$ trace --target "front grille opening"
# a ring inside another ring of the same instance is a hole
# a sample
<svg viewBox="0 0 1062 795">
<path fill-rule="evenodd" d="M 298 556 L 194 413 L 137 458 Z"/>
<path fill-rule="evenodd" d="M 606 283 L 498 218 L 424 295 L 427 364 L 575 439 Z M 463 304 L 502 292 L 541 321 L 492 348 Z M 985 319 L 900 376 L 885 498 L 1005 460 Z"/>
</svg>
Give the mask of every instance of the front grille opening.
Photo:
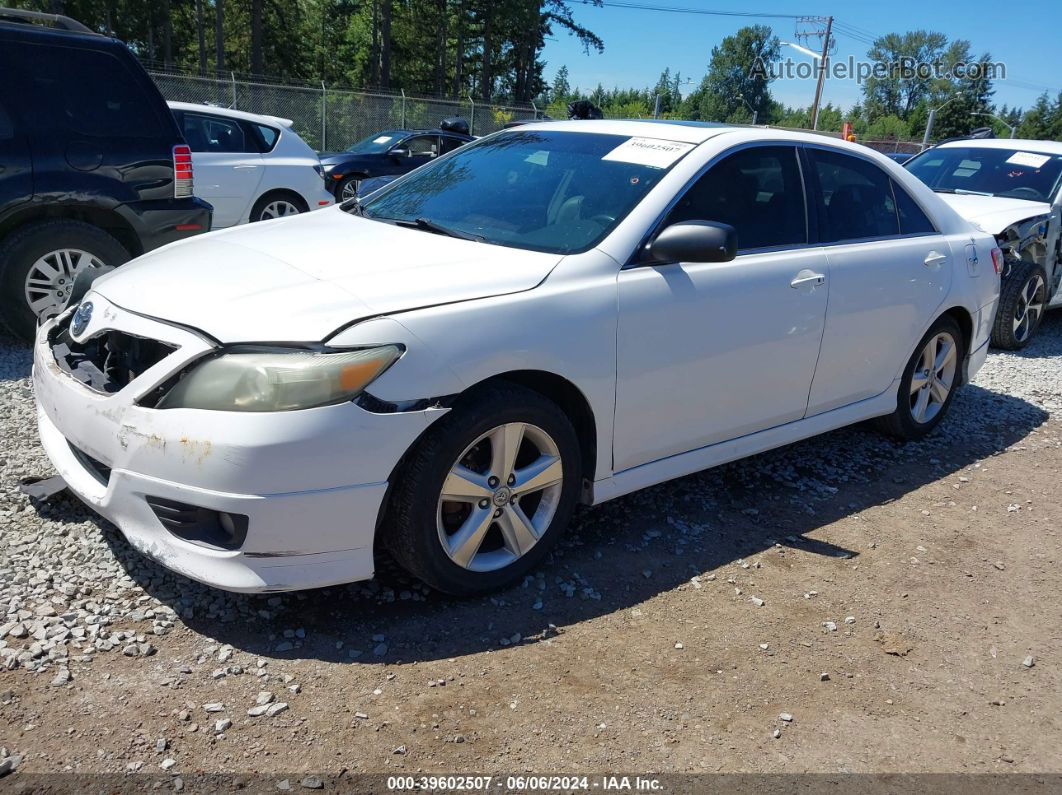
<svg viewBox="0 0 1062 795">
<path fill-rule="evenodd" d="M 107 331 L 83 342 L 75 342 L 70 335 L 67 320 L 53 331 L 50 342 L 53 354 L 59 367 L 77 380 L 96 392 L 111 394 L 117 393 L 142 373 L 176 350 L 177 346 L 113 330 Z"/>
<path fill-rule="evenodd" d="M 90 475 L 102 485 L 106 487 L 108 485 L 111 473 L 111 468 L 86 453 L 69 442 L 67 442 L 68 446 L 75 457 L 78 461 Z"/>
<path fill-rule="evenodd" d="M 232 550 L 240 548 L 245 541 L 249 520 L 246 515 L 216 511 L 202 507 L 159 497 L 145 496 L 146 502 L 165 529 L 173 535 L 186 541 L 217 549 Z"/>
</svg>

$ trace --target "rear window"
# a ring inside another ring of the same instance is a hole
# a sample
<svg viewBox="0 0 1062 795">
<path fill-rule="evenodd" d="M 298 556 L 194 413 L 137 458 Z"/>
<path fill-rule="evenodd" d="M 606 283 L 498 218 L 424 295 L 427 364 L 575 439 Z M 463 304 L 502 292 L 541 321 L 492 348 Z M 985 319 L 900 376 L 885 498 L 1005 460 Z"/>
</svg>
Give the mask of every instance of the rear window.
<svg viewBox="0 0 1062 795">
<path fill-rule="evenodd" d="M 156 92 L 125 60 L 109 52 L 67 46 L 34 44 L 23 42 L 6 42 L 0 49 L 0 72 L 9 83 L 21 86 L 19 99 L 25 102 L 25 118 L 30 129 L 51 131 L 58 128 L 89 137 L 158 137 L 165 131 L 158 112 L 162 101 Z"/>
</svg>

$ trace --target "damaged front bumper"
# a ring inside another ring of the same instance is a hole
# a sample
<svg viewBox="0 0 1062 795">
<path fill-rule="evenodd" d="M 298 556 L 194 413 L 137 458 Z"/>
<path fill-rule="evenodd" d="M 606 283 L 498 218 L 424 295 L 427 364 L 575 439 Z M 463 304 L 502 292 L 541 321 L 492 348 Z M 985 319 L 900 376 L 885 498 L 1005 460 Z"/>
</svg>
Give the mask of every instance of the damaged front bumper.
<svg viewBox="0 0 1062 795">
<path fill-rule="evenodd" d="M 97 512 L 115 524 L 132 546 L 164 566 L 198 581 L 230 591 L 273 591 L 309 588 L 369 578 L 373 573 L 373 540 L 391 472 L 406 450 L 445 409 L 376 414 L 350 403 L 292 412 L 249 413 L 149 408 L 138 403 L 196 359 L 214 349 L 213 343 L 191 331 L 127 312 L 96 293 L 91 295 L 97 319 L 82 335 L 85 341 L 112 330 L 169 345 L 173 350 L 111 393 L 100 392 L 97 385 L 60 365 L 53 350 L 57 325 L 69 321 L 69 315 L 43 325 L 37 336 L 33 373 L 40 437 L 47 454 L 72 491 Z"/>
</svg>

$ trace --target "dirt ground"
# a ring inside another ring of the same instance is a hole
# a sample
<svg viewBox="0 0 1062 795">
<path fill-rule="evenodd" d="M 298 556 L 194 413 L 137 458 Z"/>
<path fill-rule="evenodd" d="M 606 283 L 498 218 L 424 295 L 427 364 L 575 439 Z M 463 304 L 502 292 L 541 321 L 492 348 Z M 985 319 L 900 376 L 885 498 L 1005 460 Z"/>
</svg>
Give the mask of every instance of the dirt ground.
<svg viewBox="0 0 1062 795">
<path fill-rule="evenodd" d="M 566 541 L 536 577 L 493 597 L 464 601 L 423 593 L 385 563 L 378 583 L 274 597 L 232 597 L 252 610 L 209 619 L 209 611 L 186 611 L 150 656 L 126 657 L 120 649 L 70 664 L 71 681 L 57 687 L 49 671 L 0 670 L 0 743 L 24 758 L 6 784 L 33 772 L 160 772 L 160 762 L 173 758 L 170 775 L 200 771 L 334 776 L 341 773 L 876 772 L 1062 772 L 1062 571 L 1060 567 L 1062 406 L 1056 385 L 1035 383 L 1036 374 L 1062 369 L 1062 319 L 1055 314 L 1024 355 L 992 354 L 984 377 L 964 390 L 942 428 L 926 441 L 901 447 L 860 426 L 663 485 L 580 513 Z M 187 582 L 144 563 L 129 597 L 145 607 L 177 603 Z M 130 554 L 119 534 L 71 502 L 44 510 L 73 512 L 72 532 L 101 533 L 118 557 Z M 261 690 L 289 707 L 275 716 L 248 717 Z M 126 616 L 111 628 L 144 632 L 145 625 Z"/>
</svg>

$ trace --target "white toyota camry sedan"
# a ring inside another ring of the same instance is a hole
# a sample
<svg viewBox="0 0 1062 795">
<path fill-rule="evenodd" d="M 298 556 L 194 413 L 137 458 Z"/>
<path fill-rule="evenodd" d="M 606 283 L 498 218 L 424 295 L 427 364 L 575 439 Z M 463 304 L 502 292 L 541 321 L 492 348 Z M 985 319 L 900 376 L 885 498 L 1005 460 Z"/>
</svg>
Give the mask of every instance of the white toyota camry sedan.
<svg viewBox="0 0 1062 795">
<path fill-rule="evenodd" d="M 372 577 L 378 544 L 429 585 L 456 595 L 482 592 L 517 580 L 544 558 L 564 530 L 573 509 L 872 417 L 900 439 L 919 439 L 942 421 L 957 391 L 983 363 L 996 305 L 1002 257 L 992 237 L 974 229 L 912 175 L 867 148 L 814 135 L 723 126 L 633 121 L 578 121 L 533 124 L 494 134 L 443 156 L 357 203 L 201 236 L 157 250 L 97 280 L 80 304 L 42 326 L 36 339 L 34 377 L 41 441 L 71 490 L 119 527 L 134 548 L 186 576 L 231 591 L 305 589 Z"/>
</svg>

